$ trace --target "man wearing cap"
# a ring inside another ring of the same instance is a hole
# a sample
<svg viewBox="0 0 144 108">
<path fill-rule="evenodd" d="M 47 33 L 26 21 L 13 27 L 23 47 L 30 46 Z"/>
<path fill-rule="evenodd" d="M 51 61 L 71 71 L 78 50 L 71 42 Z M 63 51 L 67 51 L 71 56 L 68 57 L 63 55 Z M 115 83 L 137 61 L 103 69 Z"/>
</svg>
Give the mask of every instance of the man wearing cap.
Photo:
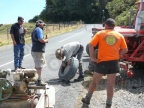
<svg viewBox="0 0 144 108">
<path fill-rule="evenodd" d="M 36 26 L 33 31 L 31 36 L 32 40 L 32 45 L 31 54 L 33 58 L 35 65 L 35 69 L 36 69 L 39 76 L 39 77 L 36 83 L 38 87 L 39 86 L 44 85 L 44 82 L 43 84 L 41 80 L 41 76 L 42 66 L 43 68 L 46 64 L 45 55 L 45 44 L 48 43 L 48 40 L 47 35 L 45 39 L 44 37 L 43 29 L 45 25 L 45 24 L 42 20 L 38 20 L 37 22 L 36 20 Z"/>
<path fill-rule="evenodd" d="M 18 22 L 12 25 L 10 30 L 11 38 L 13 42 L 14 48 L 14 70 L 16 70 L 18 68 L 23 68 L 22 66 L 22 62 L 24 55 L 24 51 L 25 41 L 24 37 L 26 33 L 26 29 L 22 26 L 24 21 L 24 18 L 19 16 L 17 20 L 18 20 Z"/>
<path fill-rule="evenodd" d="M 71 57 L 72 57 L 75 56 L 73 57 L 77 56 L 77 58 L 79 61 L 79 77 L 73 81 L 82 81 L 84 78 L 82 66 L 82 59 L 83 49 L 84 49 L 82 44 L 80 42 L 74 41 L 75 42 L 71 42 L 64 45 L 60 48 L 56 50 L 55 54 L 57 59 L 62 60 L 62 64 L 65 68 L 67 66 L 65 65 L 70 65 L 71 63 Z M 65 56 L 65 61 L 64 59 Z"/>
<path fill-rule="evenodd" d="M 94 69 L 93 79 L 89 87 L 89 88 L 88 92 L 84 98 L 82 98 L 82 102 L 85 104 L 89 105 L 90 104 L 90 100 L 92 96 L 93 93 L 97 87 L 97 86 L 103 75 L 107 75 L 107 93 L 106 108 L 111 108 L 112 102 L 112 98 L 114 93 L 114 89 L 116 73 L 120 72 L 119 71 L 119 60 L 120 56 L 124 54 L 128 51 L 126 43 L 124 38 L 123 35 L 115 31 L 114 32 L 115 22 L 112 18 L 109 18 L 105 21 L 104 26 L 105 24 L 105 29 L 101 31 L 97 32 L 90 42 L 89 48 L 90 54 L 90 58 L 94 63 L 95 61 L 95 71 Z M 94 57 L 94 47 L 98 44 L 99 45 L 98 58 Z"/>
</svg>

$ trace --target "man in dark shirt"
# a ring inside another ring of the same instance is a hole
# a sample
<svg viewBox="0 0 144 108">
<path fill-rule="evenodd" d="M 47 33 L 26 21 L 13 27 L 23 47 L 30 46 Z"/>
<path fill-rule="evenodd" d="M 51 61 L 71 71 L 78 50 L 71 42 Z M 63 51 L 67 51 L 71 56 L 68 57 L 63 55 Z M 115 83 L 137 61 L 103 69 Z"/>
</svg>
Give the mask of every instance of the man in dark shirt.
<svg viewBox="0 0 144 108">
<path fill-rule="evenodd" d="M 25 30 L 24 27 L 22 25 L 24 21 L 24 18 L 22 17 L 18 17 L 18 22 L 12 25 L 10 30 L 11 38 L 13 42 L 14 48 L 14 66 L 15 70 L 18 68 L 24 68 L 22 66 L 22 62 L 24 55 L 24 51 L 25 41 L 24 36 L 26 32 L 26 28 Z"/>
</svg>

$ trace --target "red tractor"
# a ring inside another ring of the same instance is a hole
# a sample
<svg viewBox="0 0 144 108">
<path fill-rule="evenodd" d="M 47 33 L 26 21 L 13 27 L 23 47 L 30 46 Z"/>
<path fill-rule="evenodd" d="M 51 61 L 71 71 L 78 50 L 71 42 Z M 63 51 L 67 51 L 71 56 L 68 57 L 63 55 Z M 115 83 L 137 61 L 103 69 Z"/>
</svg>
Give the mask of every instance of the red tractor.
<svg viewBox="0 0 144 108">
<path fill-rule="evenodd" d="M 127 26 L 128 27 L 124 26 L 126 27 L 117 26 L 116 25 L 115 30 L 122 34 L 125 38 L 128 48 L 128 53 L 123 55 L 122 59 L 120 63 L 121 67 L 125 69 L 127 73 L 128 77 L 132 77 L 133 75 L 132 71 L 130 70 L 130 66 L 132 66 L 136 68 L 143 68 L 144 66 L 144 2 L 143 0 L 139 0 L 141 1 L 137 2 L 138 4 L 136 12 L 137 13 L 135 19 L 134 28 L 131 28 Z M 105 29 L 102 27 L 98 28 L 92 28 L 92 34 L 95 35 L 95 33 L 99 31 Z"/>
</svg>

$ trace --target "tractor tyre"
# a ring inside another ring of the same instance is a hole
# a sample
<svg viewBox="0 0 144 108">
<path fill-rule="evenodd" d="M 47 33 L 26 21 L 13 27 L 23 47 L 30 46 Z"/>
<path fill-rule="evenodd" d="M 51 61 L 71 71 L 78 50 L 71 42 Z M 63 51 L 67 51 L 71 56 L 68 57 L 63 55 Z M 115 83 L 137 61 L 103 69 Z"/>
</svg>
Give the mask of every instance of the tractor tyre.
<svg viewBox="0 0 144 108">
<path fill-rule="evenodd" d="M 89 44 L 87 44 L 86 47 L 86 51 L 88 55 L 90 55 L 89 50 Z M 98 51 L 98 47 L 97 45 L 94 49 L 95 51 L 95 55 L 97 56 Z"/>
<path fill-rule="evenodd" d="M 79 62 L 78 59 L 77 59 L 73 57 L 71 59 L 71 64 L 66 66 L 67 67 L 63 67 L 61 64 L 58 74 L 60 80 L 64 79 L 67 80 L 71 80 L 75 75 L 79 66 Z"/>
<path fill-rule="evenodd" d="M 86 51 L 89 56 L 89 44 L 87 44 L 86 47 Z"/>
<path fill-rule="evenodd" d="M 144 69 L 144 62 L 132 62 L 132 64 L 133 68 L 138 69 Z"/>
</svg>

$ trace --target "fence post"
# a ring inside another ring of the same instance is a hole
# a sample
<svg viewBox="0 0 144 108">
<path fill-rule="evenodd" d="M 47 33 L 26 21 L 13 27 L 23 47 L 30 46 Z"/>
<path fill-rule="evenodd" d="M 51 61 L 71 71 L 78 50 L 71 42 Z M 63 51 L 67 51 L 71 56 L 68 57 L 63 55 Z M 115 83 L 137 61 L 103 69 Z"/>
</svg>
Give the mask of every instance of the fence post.
<svg viewBox="0 0 144 108">
<path fill-rule="evenodd" d="M 64 29 L 65 27 L 65 21 L 64 23 Z"/>
<path fill-rule="evenodd" d="M 60 29 L 60 22 L 59 24 L 59 31 Z"/>
<path fill-rule="evenodd" d="M 54 23 L 53 25 L 53 33 L 54 31 Z"/>
<path fill-rule="evenodd" d="M 9 43 L 9 30 L 7 25 L 7 35 L 8 45 Z"/>
<path fill-rule="evenodd" d="M 48 23 L 46 26 L 46 36 L 48 33 Z"/>
</svg>

